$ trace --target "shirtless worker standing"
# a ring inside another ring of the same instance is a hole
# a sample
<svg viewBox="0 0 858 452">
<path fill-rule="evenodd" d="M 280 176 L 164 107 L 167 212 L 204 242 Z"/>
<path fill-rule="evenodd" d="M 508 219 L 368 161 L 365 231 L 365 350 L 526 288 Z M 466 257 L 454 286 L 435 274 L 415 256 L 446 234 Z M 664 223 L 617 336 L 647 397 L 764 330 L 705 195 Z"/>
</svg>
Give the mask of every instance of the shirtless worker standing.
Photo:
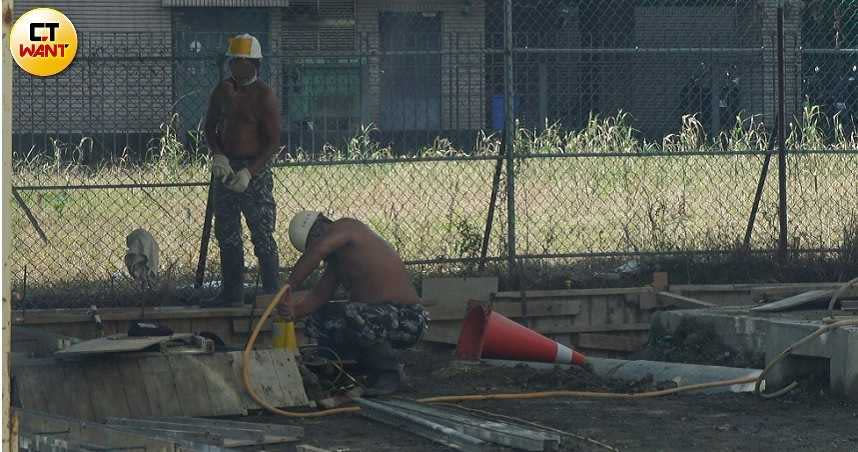
<svg viewBox="0 0 858 452">
<path fill-rule="evenodd" d="M 290 289 L 299 287 L 323 260 L 326 264 L 321 278 L 300 302 L 292 302 L 287 291 L 278 308 L 280 315 L 297 319 L 308 317 L 305 323 L 305 335 L 316 339 L 319 345 L 333 349 L 344 359 L 356 359 L 360 367 L 368 373 L 369 383 L 364 396 L 387 395 L 397 391 L 401 383 L 402 369 L 397 350 L 411 347 L 419 341 L 427 328 L 429 319 L 411 282 L 402 261 L 392 246 L 360 221 L 348 217 L 333 221 L 319 212 L 300 211 L 290 220 L 289 238 L 294 247 L 303 254 L 296 263 L 288 281 Z M 349 302 L 328 302 L 340 284 L 349 290 Z"/>
<path fill-rule="evenodd" d="M 220 248 L 223 285 L 220 295 L 206 303 L 211 306 L 243 304 L 243 282 L 244 258 L 241 219 L 243 213 L 249 228 L 255 254 L 259 261 L 263 293 L 274 293 L 279 289 L 278 279 L 279 267 L 278 248 L 274 236 L 276 216 L 276 204 L 273 195 L 273 178 L 271 169 L 280 146 L 280 115 L 276 96 L 269 86 L 257 78 L 262 58 L 261 47 L 257 39 L 249 34 L 241 34 L 230 39 L 227 54 L 231 76 L 218 84 L 211 94 L 205 125 L 206 138 L 212 152 L 211 171 L 213 176 L 215 233 Z"/>
</svg>

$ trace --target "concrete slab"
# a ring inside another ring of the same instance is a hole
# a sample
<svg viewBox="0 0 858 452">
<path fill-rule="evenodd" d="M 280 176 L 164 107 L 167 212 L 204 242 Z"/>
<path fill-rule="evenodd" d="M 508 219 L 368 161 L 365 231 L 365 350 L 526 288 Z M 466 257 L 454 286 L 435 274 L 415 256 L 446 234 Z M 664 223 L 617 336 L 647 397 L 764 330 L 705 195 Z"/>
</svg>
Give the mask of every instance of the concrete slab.
<svg viewBox="0 0 858 452">
<path fill-rule="evenodd" d="M 658 312 L 653 319 L 652 335 L 670 335 L 684 322 L 690 321 L 712 328 L 720 341 L 725 345 L 749 356 L 764 356 L 766 366 L 788 347 L 812 333 L 825 324 L 821 319 L 827 316 L 827 311 L 815 310 L 771 313 L 751 311 L 749 307 L 724 307 L 718 308 Z M 774 389 L 782 387 L 800 377 L 815 373 L 828 373 L 831 392 L 858 400 L 858 326 L 849 326 L 828 332 L 793 350 L 789 356 L 775 365 L 767 376 L 767 387 Z"/>
</svg>

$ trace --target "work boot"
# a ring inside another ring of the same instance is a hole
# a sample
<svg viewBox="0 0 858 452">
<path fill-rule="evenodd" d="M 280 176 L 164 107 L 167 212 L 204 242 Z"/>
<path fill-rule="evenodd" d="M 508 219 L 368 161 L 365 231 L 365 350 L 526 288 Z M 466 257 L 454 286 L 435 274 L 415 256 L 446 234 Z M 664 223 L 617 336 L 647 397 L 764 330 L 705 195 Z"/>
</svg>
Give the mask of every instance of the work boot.
<svg viewBox="0 0 858 452">
<path fill-rule="evenodd" d="M 280 289 L 279 278 L 279 257 L 276 253 L 269 255 L 264 255 L 259 257 L 259 270 L 261 275 L 262 287 L 262 293 L 267 294 L 275 294 Z"/>
<path fill-rule="evenodd" d="M 206 306 L 244 306 L 244 291 L 243 278 L 244 262 L 243 249 L 239 247 L 234 249 L 221 249 L 221 256 L 222 287 L 220 293 L 215 297 L 204 302 Z"/>
<path fill-rule="evenodd" d="M 364 368 L 368 371 L 368 385 L 363 394 L 366 397 L 374 397 L 391 395 L 398 392 L 403 382 L 403 367 L 400 361 L 398 352 L 387 342 L 369 347 L 363 351 L 361 360 Z"/>
</svg>

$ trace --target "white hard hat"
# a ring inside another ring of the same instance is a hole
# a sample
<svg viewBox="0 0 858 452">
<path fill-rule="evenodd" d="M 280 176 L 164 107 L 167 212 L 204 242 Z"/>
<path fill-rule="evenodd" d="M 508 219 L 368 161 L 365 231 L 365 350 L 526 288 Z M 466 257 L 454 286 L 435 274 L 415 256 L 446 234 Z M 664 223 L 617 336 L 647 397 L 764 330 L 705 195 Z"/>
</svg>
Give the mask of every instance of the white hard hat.
<svg viewBox="0 0 858 452">
<path fill-rule="evenodd" d="M 228 49 L 225 56 L 234 57 L 258 59 L 262 58 L 261 46 L 256 37 L 246 33 L 235 36 L 229 39 Z"/>
<path fill-rule="evenodd" d="M 313 211 L 300 211 L 294 215 L 290 222 L 288 232 L 290 241 L 297 250 L 304 252 L 306 247 L 307 238 L 312 227 L 317 219 L 321 214 L 321 212 Z"/>
</svg>

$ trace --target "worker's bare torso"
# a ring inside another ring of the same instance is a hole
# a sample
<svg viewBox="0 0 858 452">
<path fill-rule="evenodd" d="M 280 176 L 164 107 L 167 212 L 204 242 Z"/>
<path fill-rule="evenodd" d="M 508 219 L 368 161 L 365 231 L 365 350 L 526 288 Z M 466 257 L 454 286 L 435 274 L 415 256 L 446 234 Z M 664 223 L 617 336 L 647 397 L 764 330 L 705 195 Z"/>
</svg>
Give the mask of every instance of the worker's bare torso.
<svg viewBox="0 0 858 452">
<path fill-rule="evenodd" d="M 388 302 L 400 304 L 413 304 L 421 302 L 411 282 L 402 261 L 395 250 L 383 239 L 361 222 L 351 219 L 341 219 L 330 225 L 329 233 L 336 233 L 338 229 L 343 232 L 347 232 L 352 238 L 348 244 L 340 248 L 327 258 L 329 270 L 334 272 L 337 278 L 337 283 L 342 285 L 350 291 L 350 300 L 354 302 L 367 303 L 381 303 Z"/>
<path fill-rule="evenodd" d="M 222 151 L 228 157 L 234 159 L 251 159 L 259 156 L 262 151 L 262 132 L 261 127 L 263 122 L 262 111 L 259 107 L 264 104 L 268 96 L 273 96 L 272 90 L 259 79 L 248 86 L 240 86 L 232 79 L 226 79 L 218 86 L 216 94 L 219 98 L 221 107 L 220 121 L 218 125 Z"/>
</svg>

